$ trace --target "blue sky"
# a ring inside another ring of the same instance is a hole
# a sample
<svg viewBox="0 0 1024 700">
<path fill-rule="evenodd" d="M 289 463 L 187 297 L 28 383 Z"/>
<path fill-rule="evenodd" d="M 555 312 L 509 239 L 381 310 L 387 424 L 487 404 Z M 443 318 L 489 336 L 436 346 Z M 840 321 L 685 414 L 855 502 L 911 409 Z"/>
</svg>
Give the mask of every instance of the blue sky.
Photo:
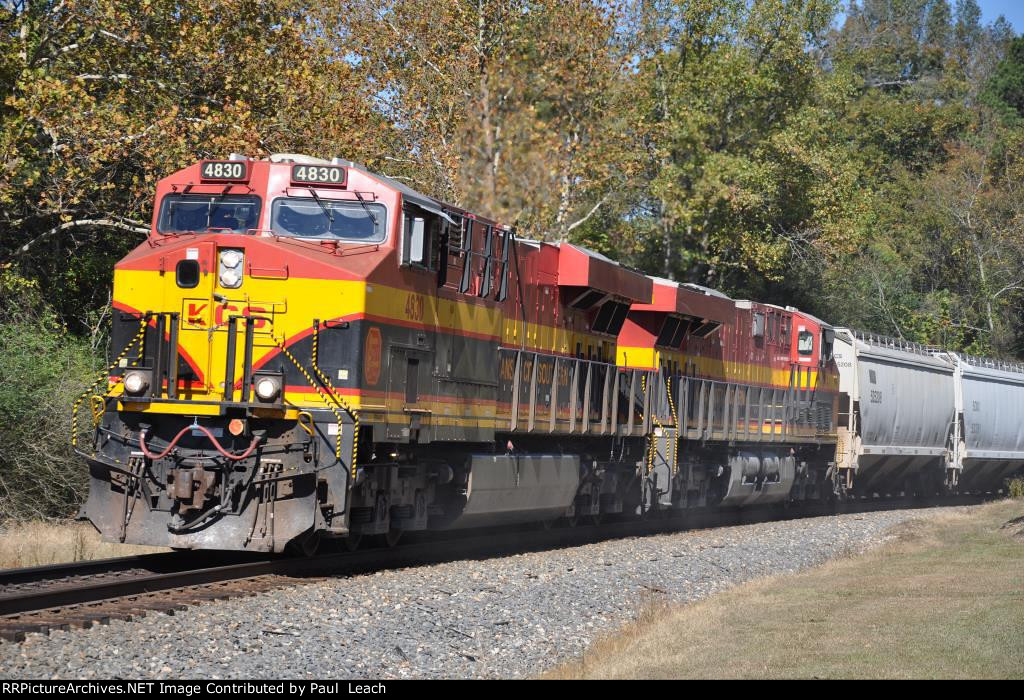
<svg viewBox="0 0 1024 700">
<path fill-rule="evenodd" d="M 1015 31 L 1019 34 L 1024 30 L 1024 0 L 978 0 L 980 6 L 983 14 L 983 22 L 987 23 L 994 20 L 1001 14 L 1011 23 Z"/>
<path fill-rule="evenodd" d="M 995 20 L 999 15 L 1003 15 L 1011 24 L 1018 35 L 1024 32 L 1024 0 L 977 0 L 982 10 L 982 22 L 986 24 Z M 955 8 L 956 0 L 949 0 L 951 6 Z M 847 5 L 847 1 L 843 0 L 842 4 L 843 8 Z M 841 24 L 841 17 L 836 20 L 836 24 Z"/>
</svg>

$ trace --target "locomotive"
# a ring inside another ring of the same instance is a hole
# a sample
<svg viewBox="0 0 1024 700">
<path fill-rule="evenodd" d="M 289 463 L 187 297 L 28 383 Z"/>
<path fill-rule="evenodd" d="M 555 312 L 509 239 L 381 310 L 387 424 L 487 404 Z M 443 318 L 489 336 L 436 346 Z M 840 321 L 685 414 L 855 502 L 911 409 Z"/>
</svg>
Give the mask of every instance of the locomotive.
<svg viewBox="0 0 1024 700">
<path fill-rule="evenodd" d="M 920 365 L 952 367 L 958 360 L 913 348 L 885 348 L 798 310 L 731 298 L 708 288 L 650 277 L 578 245 L 520 239 L 511 227 L 437 200 L 349 161 L 280 153 L 261 160 L 240 156 L 198 162 L 158 181 L 150 236 L 114 267 L 112 365 L 103 376 L 103 390 L 76 403 L 75 421 L 92 416 L 91 440 L 76 446 L 88 463 L 91 489 L 82 513 L 108 540 L 176 548 L 314 552 L 322 536 L 340 538 L 353 548 L 365 536 L 393 545 L 404 532 L 634 517 L 700 508 L 783 507 L 794 502 L 903 493 L 928 494 L 956 491 L 960 472 L 973 471 L 972 489 L 994 489 L 1022 463 L 989 449 L 967 457 L 964 423 L 957 423 L 953 385 L 965 362 L 945 374 L 937 422 L 931 431 L 907 430 L 881 435 L 875 407 L 899 400 L 898 392 L 862 401 L 858 371 L 881 372 L 894 381 Z M 1003 370 L 998 375 L 1020 380 L 1007 395 L 1021 418 L 1024 375 Z"/>
</svg>

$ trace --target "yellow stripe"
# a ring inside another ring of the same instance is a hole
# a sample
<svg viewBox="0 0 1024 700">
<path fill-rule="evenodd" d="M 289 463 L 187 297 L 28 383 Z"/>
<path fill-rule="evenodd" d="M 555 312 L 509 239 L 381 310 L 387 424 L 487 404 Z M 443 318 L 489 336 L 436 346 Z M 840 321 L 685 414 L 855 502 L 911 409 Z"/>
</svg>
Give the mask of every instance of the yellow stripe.
<svg viewBox="0 0 1024 700">
<path fill-rule="evenodd" d="M 745 383 L 758 383 L 789 387 L 790 369 L 776 370 L 760 365 L 691 357 L 650 348 L 618 347 L 613 339 L 544 324 L 524 323 L 514 317 L 505 317 L 501 307 L 448 299 L 360 281 L 301 278 L 269 279 L 246 276 L 241 289 L 231 290 L 220 288 L 214 272 L 204 276 L 195 290 L 177 288 L 173 271 L 164 274 L 154 271 L 119 270 L 115 272 L 115 301 L 141 311 L 187 312 L 191 298 L 206 326 L 191 324 L 183 317 L 179 340 L 181 347 L 196 363 L 206 379 L 205 387 L 186 390 L 183 394 L 198 401 L 220 401 L 223 397 L 223 359 L 226 355 L 227 332 L 211 332 L 217 306 L 211 299 L 213 292 L 223 294 L 236 309 L 223 312 L 225 322 L 229 313 L 239 314 L 247 306 L 260 307 L 273 314 L 272 328 L 257 330 L 254 363 L 276 350 L 275 336 L 289 338 L 309 330 L 314 318 L 329 319 L 363 314 L 400 323 L 417 323 L 442 332 L 468 332 L 499 337 L 507 345 L 545 353 L 575 355 L 577 343 L 585 357 L 592 353 L 616 359 L 621 366 L 657 367 L 662 360 L 677 360 L 681 368 L 688 359 L 701 375 Z M 501 427 L 507 425 L 511 415 L 499 413 L 494 405 L 482 405 L 469 397 L 451 401 L 420 401 L 417 406 L 433 412 L 429 420 L 435 425 Z M 405 406 L 404 397 L 388 398 L 343 394 L 353 411 L 366 411 L 368 420 L 379 422 L 388 420 L 380 411 L 400 412 Z M 182 415 L 218 415 L 219 406 L 189 402 L 176 404 L 121 404 L 121 410 Z M 288 393 L 288 410 L 274 414 L 295 421 L 299 410 L 323 408 L 321 400 L 313 393 Z M 812 388 L 817 381 L 816 367 L 800 375 Z M 236 352 L 235 377 L 241 376 L 242 352 Z M 110 397 L 123 393 L 119 383 L 108 390 Z M 465 420 L 452 415 L 474 417 Z"/>
<path fill-rule="evenodd" d="M 617 362 L 620 366 L 641 369 L 648 369 L 660 366 L 662 361 L 677 362 L 681 370 L 688 362 L 690 367 L 694 367 L 698 376 L 715 380 L 746 384 L 762 385 L 789 388 L 793 371 L 790 367 L 781 369 L 755 363 L 734 362 L 696 356 L 688 356 L 682 353 L 665 351 L 655 348 L 620 346 L 617 352 Z M 798 384 L 793 388 L 812 389 L 816 387 L 819 373 L 817 367 L 809 366 L 801 370 Z M 828 387 L 817 387 L 823 389 Z"/>
</svg>

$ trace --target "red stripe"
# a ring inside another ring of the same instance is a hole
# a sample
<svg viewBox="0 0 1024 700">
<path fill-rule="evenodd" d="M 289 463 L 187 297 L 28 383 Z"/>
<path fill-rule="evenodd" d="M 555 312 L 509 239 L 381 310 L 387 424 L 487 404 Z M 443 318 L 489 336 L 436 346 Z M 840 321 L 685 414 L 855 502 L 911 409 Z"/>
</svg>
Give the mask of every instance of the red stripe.
<svg viewBox="0 0 1024 700">
<path fill-rule="evenodd" d="M 191 370 L 196 376 L 198 382 L 200 382 L 200 386 L 204 386 L 204 374 L 198 367 L 195 361 L 179 341 L 178 353 L 183 357 Z M 121 302 L 116 301 L 112 303 L 113 308 L 129 313 L 138 314 L 144 313 Z M 155 320 L 150 320 L 148 324 L 155 329 Z M 169 334 L 165 334 L 165 339 L 169 340 Z"/>
</svg>

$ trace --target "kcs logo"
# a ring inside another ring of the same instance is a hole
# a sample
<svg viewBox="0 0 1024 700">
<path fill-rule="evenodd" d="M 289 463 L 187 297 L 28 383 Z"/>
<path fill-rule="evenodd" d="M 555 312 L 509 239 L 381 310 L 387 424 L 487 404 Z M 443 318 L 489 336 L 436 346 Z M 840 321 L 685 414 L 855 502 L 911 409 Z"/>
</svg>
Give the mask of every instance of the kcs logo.
<svg viewBox="0 0 1024 700">
<path fill-rule="evenodd" d="M 380 379 L 382 360 L 382 338 L 380 328 L 372 326 L 368 329 L 364 343 L 364 378 L 367 385 L 372 386 L 376 385 Z"/>
<path fill-rule="evenodd" d="M 261 316 L 269 316 L 273 313 L 261 305 L 243 305 L 227 304 L 219 304 L 214 307 L 214 317 L 213 322 L 214 328 L 226 326 L 229 319 L 232 315 L 240 315 L 245 317 L 258 316 L 253 321 L 254 328 L 258 330 L 267 328 L 269 319 Z M 187 325 L 194 327 L 207 328 L 210 302 L 196 302 L 190 301 L 185 304 L 183 316 Z"/>
<path fill-rule="evenodd" d="M 184 316 L 187 324 L 194 326 L 205 327 L 206 323 L 205 314 L 206 310 L 209 305 L 208 303 L 204 303 L 188 302 Z"/>
<path fill-rule="evenodd" d="M 226 325 L 230 316 L 239 314 L 239 307 L 229 304 L 217 305 L 215 313 L 215 323 L 217 326 Z M 241 315 L 247 318 L 251 316 L 260 316 L 268 313 L 267 309 L 260 306 L 250 305 L 241 308 Z M 260 330 L 267 326 L 268 320 L 267 318 L 260 317 L 253 320 L 253 325 L 256 330 Z"/>
</svg>

